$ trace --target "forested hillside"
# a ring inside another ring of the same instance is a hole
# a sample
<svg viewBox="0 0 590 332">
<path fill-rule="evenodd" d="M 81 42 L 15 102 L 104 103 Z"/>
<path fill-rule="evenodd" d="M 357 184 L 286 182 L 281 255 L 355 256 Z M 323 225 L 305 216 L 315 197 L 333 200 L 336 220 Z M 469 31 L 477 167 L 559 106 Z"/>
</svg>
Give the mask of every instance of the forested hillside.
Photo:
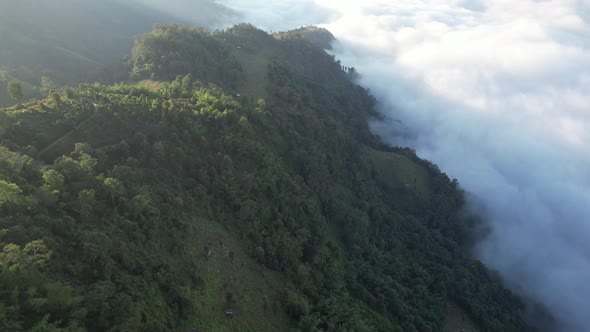
<svg viewBox="0 0 590 332">
<path fill-rule="evenodd" d="M 22 85 L 25 98 L 47 97 L 47 93 L 42 88 L 41 77 L 47 77 L 56 85 L 76 85 L 81 82 L 95 81 L 108 82 L 116 82 L 128 79 L 127 72 L 122 61 L 122 57 L 129 54 L 136 36 L 151 31 L 153 24 L 179 21 L 173 16 L 151 8 L 142 1 L 128 0 L 104 0 L 100 1 L 84 0 L 21 0 L 17 1 L 0 1 L 0 39 L 2 43 L 0 50 L 0 106 L 8 106 L 18 102 L 5 93 L 8 80 L 15 80 Z M 193 4 L 201 9 L 196 13 L 191 13 L 194 22 L 205 25 L 214 24 L 218 5 L 214 5 L 208 0 L 194 0 Z"/>
<path fill-rule="evenodd" d="M 130 63 L 134 81 L 110 86 L 95 84 L 57 90 L 49 98 L 0 110 L 0 331 L 288 331 L 441 331 L 458 327 L 488 331 L 528 331 L 522 319 L 523 304 L 480 263 L 468 256 L 469 222 L 459 217 L 464 197 L 456 182 L 408 149 L 388 147 L 369 131 L 367 120 L 375 114 L 375 101 L 366 90 L 354 84 L 335 59 L 298 32 L 271 35 L 245 24 L 214 33 L 179 25 L 159 26 L 136 41 Z M 225 316 L 226 309 L 232 309 L 232 319 Z"/>
</svg>

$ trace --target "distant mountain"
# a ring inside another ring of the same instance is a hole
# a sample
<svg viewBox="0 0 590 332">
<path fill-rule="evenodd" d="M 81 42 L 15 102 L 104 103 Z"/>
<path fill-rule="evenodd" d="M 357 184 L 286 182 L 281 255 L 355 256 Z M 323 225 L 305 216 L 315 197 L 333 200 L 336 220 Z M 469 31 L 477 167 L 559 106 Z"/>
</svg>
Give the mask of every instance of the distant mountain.
<svg viewBox="0 0 590 332">
<path fill-rule="evenodd" d="M 54 90 L 49 98 L 0 109 L 0 331 L 324 331 L 529 331 L 523 319 L 524 303 L 503 286 L 497 276 L 468 254 L 469 228 L 474 221 L 461 216 L 465 198 L 457 182 L 407 148 L 387 146 L 369 130 L 368 120 L 376 114 L 374 97 L 355 83 L 332 56 L 310 41 L 318 37 L 299 31 L 270 35 L 246 23 L 216 32 L 168 23 L 137 39 L 130 60 L 131 80 L 124 84 L 87 84 Z"/>
<path fill-rule="evenodd" d="M 14 79 L 22 83 L 25 93 L 25 98 L 38 97 L 41 76 L 48 76 L 59 85 L 98 80 L 113 81 L 125 79 L 126 70 L 117 65 L 123 56 L 130 53 L 134 37 L 149 31 L 155 23 L 178 22 L 182 20 L 170 13 L 139 2 L 120 0 L 19 0 L 19 1 L 0 1 L 0 67 L 6 74 L 6 80 L 0 83 L 0 105 L 9 105 L 15 103 L 7 97 L 5 84 L 8 79 Z M 214 21 L 211 17 L 219 17 L 213 11 L 219 9 L 221 13 L 224 9 L 207 1 L 202 0 L 194 2 L 206 8 L 205 15 L 195 15 L 191 21 L 205 26 Z"/>
<path fill-rule="evenodd" d="M 215 1 L 211 0 L 133 0 L 140 3 L 148 5 L 155 9 L 169 14 L 196 25 L 213 28 L 222 24 L 229 18 L 237 17 L 239 15 L 229 8 L 219 4 Z"/>
</svg>

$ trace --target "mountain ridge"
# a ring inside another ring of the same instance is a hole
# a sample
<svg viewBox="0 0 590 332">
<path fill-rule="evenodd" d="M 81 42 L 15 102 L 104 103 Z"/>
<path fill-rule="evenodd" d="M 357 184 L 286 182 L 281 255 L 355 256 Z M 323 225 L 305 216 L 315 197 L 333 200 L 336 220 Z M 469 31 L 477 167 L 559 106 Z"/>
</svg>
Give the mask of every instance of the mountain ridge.
<svg viewBox="0 0 590 332">
<path fill-rule="evenodd" d="M 184 330 L 195 328 L 216 331 L 248 330 L 359 331 L 420 331 L 475 327 L 482 331 L 523 331 L 529 328 L 522 318 L 524 303 L 501 285 L 497 277 L 468 254 L 469 221 L 459 217 L 464 198 L 456 180 L 451 180 L 433 164 L 417 157 L 412 149 L 385 146 L 368 128 L 368 118 L 377 115 L 374 98 L 363 88 L 354 84 L 338 62 L 298 31 L 270 35 L 247 23 L 216 32 L 178 25 L 162 25 L 137 40 L 131 62 L 136 81 L 112 85 L 86 84 L 53 92 L 50 98 L 0 110 L 0 162 L 4 165 L 0 178 L 0 243 L 0 328 L 15 330 Z M 73 129 L 73 133 L 39 158 L 38 153 Z M 225 318 L 224 309 L 233 309 L 234 319 Z"/>
</svg>

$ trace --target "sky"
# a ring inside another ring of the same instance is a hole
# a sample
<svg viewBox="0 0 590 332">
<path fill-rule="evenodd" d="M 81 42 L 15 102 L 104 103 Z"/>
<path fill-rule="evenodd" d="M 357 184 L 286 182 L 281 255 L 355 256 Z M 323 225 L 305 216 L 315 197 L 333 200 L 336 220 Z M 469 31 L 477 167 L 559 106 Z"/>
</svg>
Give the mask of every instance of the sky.
<svg viewBox="0 0 590 332">
<path fill-rule="evenodd" d="M 125 2 L 135 2 L 143 4 L 174 16 L 185 22 L 174 22 L 177 23 L 192 23 L 196 25 L 214 29 L 215 27 L 222 26 L 224 21 L 230 21 L 239 17 L 238 15 L 227 8 L 222 7 L 213 0 L 115 0 Z"/>
<path fill-rule="evenodd" d="M 338 39 L 332 52 L 347 66 L 354 66 L 360 74 L 358 83 L 370 89 L 379 101 L 379 109 L 388 120 L 371 122 L 373 130 L 392 145 L 411 146 L 423 158 L 431 160 L 475 197 L 470 209 L 484 218 L 490 232 L 474 249 L 474 254 L 489 267 L 500 272 L 507 286 L 530 299 L 546 306 L 559 322 L 559 331 L 590 331 L 587 300 L 590 296 L 590 167 L 590 86 L 590 0 L 396 0 L 282 0 L 218 0 L 237 14 L 231 22 L 248 21 L 268 31 L 286 30 L 313 23 L 328 28 Z"/>
</svg>

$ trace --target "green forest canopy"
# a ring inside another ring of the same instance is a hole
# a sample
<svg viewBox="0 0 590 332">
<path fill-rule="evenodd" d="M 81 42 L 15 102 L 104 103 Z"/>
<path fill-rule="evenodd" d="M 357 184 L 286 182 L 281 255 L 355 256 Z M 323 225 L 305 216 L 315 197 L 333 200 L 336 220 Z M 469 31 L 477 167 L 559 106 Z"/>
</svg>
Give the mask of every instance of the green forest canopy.
<svg viewBox="0 0 590 332">
<path fill-rule="evenodd" d="M 296 32 L 269 35 L 248 24 L 213 33 L 178 25 L 159 26 L 136 41 L 131 61 L 134 82 L 111 85 L 95 84 L 63 89 L 47 99 L 0 110 L 0 329 L 10 331 L 32 330 L 103 331 L 132 330 L 161 331 L 190 329 L 268 331 L 440 331 L 448 327 L 448 308 L 457 306 L 480 331 L 527 331 L 522 318 L 524 306 L 491 272 L 468 254 L 469 221 L 458 217 L 465 200 L 456 180 L 451 180 L 433 164 L 417 157 L 413 150 L 386 146 L 368 129 L 368 119 L 376 115 L 374 98 L 352 82 L 334 58 Z M 235 96 L 254 81 L 263 86 L 248 97 Z M 234 309 L 234 319 L 226 319 L 224 309 Z"/>
</svg>

